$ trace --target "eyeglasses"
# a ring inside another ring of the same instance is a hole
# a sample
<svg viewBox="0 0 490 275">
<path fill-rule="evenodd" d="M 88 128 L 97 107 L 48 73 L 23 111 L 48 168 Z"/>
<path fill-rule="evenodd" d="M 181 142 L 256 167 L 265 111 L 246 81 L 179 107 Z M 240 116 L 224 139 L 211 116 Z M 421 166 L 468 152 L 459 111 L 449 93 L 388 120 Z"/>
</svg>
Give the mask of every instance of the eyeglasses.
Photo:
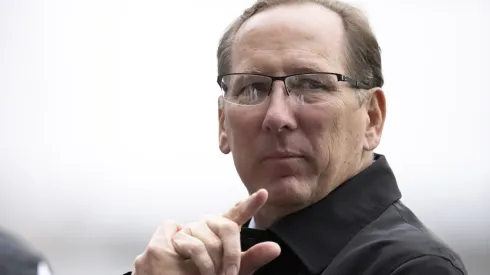
<svg viewBox="0 0 490 275">
<path fill-rule="evenodd" d="M 367 84 L 341 74 L 324 72 L 317 73 L 307 73 L 276 77 L 250 73 L 235 73 L 219 75 L 217 81 L 221 89 L 224 100 L 233 104 L 250 106 L 262 104 L 271 93 L 273 81 L 282 81 L 290 98 L 303 104 L 312 104 L 322 102 L 328 99 L 331 94 L 339 91 L 339 87 L 338 82 L 347 82 L 351 87 L 361 89 L 369 89 Z"/>
</svg>

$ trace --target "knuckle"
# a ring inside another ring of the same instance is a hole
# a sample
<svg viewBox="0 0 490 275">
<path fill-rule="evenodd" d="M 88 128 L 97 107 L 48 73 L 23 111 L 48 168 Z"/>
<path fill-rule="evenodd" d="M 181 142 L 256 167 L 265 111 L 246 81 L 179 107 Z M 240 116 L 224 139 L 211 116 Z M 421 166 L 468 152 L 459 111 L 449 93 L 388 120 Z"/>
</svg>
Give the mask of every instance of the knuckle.
<svg viewBox="0 0 490 275">
<path fill-rule="evenodd" d="M 148 256 L 153 257 L 155 257 L 161 254 L 162 252 L 162 248 L 155 243 L 151 242 L 147 247 L 145 252 Z"/>
<path fill-rule="evenodd" d="M 240 208 L 240 206 L 244 204 L 246 200 L 247 199 L 242 199 L 240 200 L 234 204 L 235 205 L 231 208 L 236 209 Z"/>
<path fill-rule="evenodd" d="M 222 219 L 218 228 L 219 230 L 219 234 L 222 235 L 231 235 L 238 234 L 240 230 L 239 231 L 239 226 L 234 222 L 230 220 L 226 219 Z"/>
<path fill-rule="evenodd" d="M 222 251 L 222 246 L 223 246 L 221 241 L 222 240 L 216 239 L 214 240 L 208 244 L 209 248 L 209 250 L 213 251 L 218 252 Z"/>
<path fill-rule="evenodd" d="M 188 243 L 186 240 L 187 240 L 187 238 L 186 233 L 180 231 L 176 233 L 173 238 L 173 245 L 176 247 L 174 248 L 179 248 Z"/>
<path fill-rule="evenodd" d="M 208 270 L 210 274 L 215 273 L 214 270 L 215 272 L 215 267 L 214 263 L 210 260 L 207 260 L 202 263 L 202 264 L 205 270 Z"/>
<path fill-rule="evenodd" d="M 135 260 L 134 262 L 134 266 L 137 268 L 139 268 L 143 266 L 144 266 L 145 262 L 145 258 L 144 255 L 138 255 Z"/>
<path fill-rule="evenodd" d="M 228 211 L 228 215 L 230 215 L 229 219 L 230 218 L 235 218 L 237 212 L 238 213 L 240 211 L 242 204 L 243 206 L 244 201 L 243 200 L 238 202 L 230 209 L 229 213 Z"/>
<path fill-rule="evenodd" d="M 184 228 L 183 231 L 179 231 L 179 232 L 183 232 L 188 234 L 189 235 L 194 236 L 193 233 L 194 232 L 198 230 L 202 225 L 201 223 L 197 222 L 190 222 L 192 223 L 188 223 Z"/>
<path fill-rule="evenodd" d="M 238 224 L 230 220 L 226 219 L 223 225 L 223 229 L 227 231 L 228 232 L 235 233 L 239 232 L 239 228 Z"/>
<path fill-rule="evenodd" d="M 226 251 L 228 252 L 223 255 L 224 260 L 228 262 L 233 262 L 239 260 L 241 257 L 241 251 L 235 250 Z"/>
<path fill-rule="evenodd" d="M 177 232 L 176 232 L 173 237 L 174 240 L 181 239 L 185 238 L 186 232 L 185 234 L 184 230 L 182 230 Z"/>
<path fill-rule="evenodd" d="M 239 226 L 233 221 L 229 219 L 224 217 L 218 216 L 219 217 L 214 217 L 214 218 L 207 221 L 207 225 L 214 231 L 220 231 L 215 233 L 228 232 L 232 233 L 239 231 Z"/>
<path fill-rule="evenodd" d="M 190 244 L 189 243 L 188 249 L 189 253 L 193 255 L 196 255 L 201 254 L 206 252 L 206 250 L 205 245 L 201 242 L 195 242 Z"/>
</svg>

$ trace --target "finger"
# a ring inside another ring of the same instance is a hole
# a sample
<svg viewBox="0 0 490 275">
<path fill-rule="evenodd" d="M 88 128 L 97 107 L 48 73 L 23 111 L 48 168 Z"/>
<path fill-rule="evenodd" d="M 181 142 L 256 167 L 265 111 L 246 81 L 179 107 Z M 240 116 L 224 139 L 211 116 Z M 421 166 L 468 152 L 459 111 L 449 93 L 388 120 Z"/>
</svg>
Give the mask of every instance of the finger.
<svg viewBox="0 0 490 275">
<path fill-rule="evenodd" d="M 179 230 L 174 236 L 172 240 L 174 248 L 181 256 L 186 258 L 190 258 L 197 267 L 201 275 L 215 275 L 216 273 L 213 261 L 208 253 L 204 244 L 200 240 L 185 233 Z"/>
<path fill-rule="evenodd" d="M 278 257 L 281 251 L 280 247 L 277 243 L 271 242 L 263 242 L 253 246 L 245 252 L 244 252 L 242 256 L 240 270 L 239 275 L 250 275 L 252 274 L 261 267 Z"/>
<path fill-rule="evenodd" d="M 218 235 L 208 226 L 207 222 L 201 222 L 199 223 L 191 223 L 186 226 L 181 232 L 189 235 L 198 239 L 205 245 L 207 252 L 210 256 L 214 264 L 215 270 L 220 270 L 222 261 L 223 251 L 223 246 L 222 241 Z"/>
<path fill-rule="evenodd" d="M 135 261 L 134 268 L 135 274 L 142 275 L 155 273 L 154 269 L 160 269 L 160 265 L 166 266 L 168 263 L 179 264 L 178 270 L 185 270 L 190 272 L 198 270 L 194 265 L 186 264 L 181 256 L 177 254 L 172 243 L 172 239 L 175 233 L 183 228 L 174 221 L 166 221 L 159 226 L 153 235 L 144 253 L 137 257 Z"/>
<path fill-rule="evenodd" d="M 237 275 L 240 266 L 241 254 L 240 231 L 240 227 L 234 222 L 226 218 L 222 217 L 215 217 L 207 220 L 207 224 L 210 229 L 221 239 L 222 245 L 222 258 L 221 268 L 222 274 L 231 275 Z"/>
<path fill-rule="evenodd" d="M 168 220 L 161 224 L 153 235 L 147 248 L 147 253 L 153 254 L 157 254 L 161 251 L 167 251 L 173 247 L 171 241 L 173 237 L 178 231 L 182 229 L 182 227 L 174 221 Z"/>
<path fill-rule="evenodd" d="M 238 203 L 231 209 L 226 213 L 223 216 L 237 223 L 240 227 L 244 224 L 253 216 L 257 213 L 267 200 L 268 194 L 265 189 L 261 189 L 256 192 L 243 201 Z"/>
</svg>

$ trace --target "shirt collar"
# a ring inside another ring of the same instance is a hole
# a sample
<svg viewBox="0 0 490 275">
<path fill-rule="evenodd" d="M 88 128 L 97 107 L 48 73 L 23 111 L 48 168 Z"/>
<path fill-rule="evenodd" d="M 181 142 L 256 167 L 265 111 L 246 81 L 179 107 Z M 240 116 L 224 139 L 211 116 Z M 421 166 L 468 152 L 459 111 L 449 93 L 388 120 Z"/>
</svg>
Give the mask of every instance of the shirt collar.
<svg viewBox="0 0 490 275">
<path fill-rule="evenodd" d="M 345 182 L 320 201 L 304 209 L 283 218 L 269 228 L 278 237 L 298 256 L 310 273 L 316 274 L 328 266 L 333 259 L 340 251 L 359 231 L 378 217 L 392 204 L 401 198 L 401 194 L 398 188 L 395 177 L 384 156 L 376 154 L 374 163 L 358 174 Z"/>
</svg>

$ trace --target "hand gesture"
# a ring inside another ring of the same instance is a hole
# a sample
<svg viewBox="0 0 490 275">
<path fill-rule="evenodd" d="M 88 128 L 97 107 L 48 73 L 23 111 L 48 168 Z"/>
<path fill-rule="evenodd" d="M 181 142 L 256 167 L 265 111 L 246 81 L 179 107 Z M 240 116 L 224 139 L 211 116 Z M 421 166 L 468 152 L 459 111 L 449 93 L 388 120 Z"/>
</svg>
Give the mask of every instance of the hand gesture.
<svg viewBox="0 0 490 275">
<path fill-rule="evenodd" d="M 252 247 L 245 252 L 241 252 L 240 237 L 240 230 L 241 226 L 257 213 L 266 202 L 268 194 L 266 190 L 262 189 L 253 194 L 243 201 L 237 204 L 225 214 L 221 216 L 211 217 L 205 219 L 200 222 L 191 223 L 175 234 L 173 240 L 173 244 L 178 254 L 185 258 L 191 259 L 198 269 L 201 275 L 250 275 L 262 266 L 276 258 L 280 253 L 280 248 L 278 244 L 271 242 L 266 242 L 260 243 Z"/>
</svg>

